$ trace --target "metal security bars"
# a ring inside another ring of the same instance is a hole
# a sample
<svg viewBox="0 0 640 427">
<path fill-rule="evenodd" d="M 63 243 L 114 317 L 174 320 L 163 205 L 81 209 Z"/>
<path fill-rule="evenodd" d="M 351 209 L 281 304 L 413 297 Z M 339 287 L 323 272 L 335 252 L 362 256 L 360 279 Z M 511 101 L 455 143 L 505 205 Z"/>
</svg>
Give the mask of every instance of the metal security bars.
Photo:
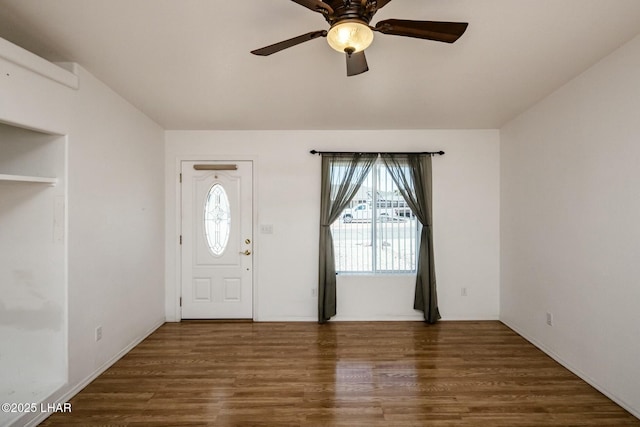
<svg viewBox="0 0 640 427">
<path fill-rule="evenodd" d="M 375 274 L 414 273 L 416 269 L 416 261 L 418 249 L 419 223 L 404 200 L 382 162 L 378 161 L 374 166 L 348 208 L 344 210 L 340 217 L 331 227 L 333 236 L 336 267 L 337 273 L 363 274 Z"/>
</svg>

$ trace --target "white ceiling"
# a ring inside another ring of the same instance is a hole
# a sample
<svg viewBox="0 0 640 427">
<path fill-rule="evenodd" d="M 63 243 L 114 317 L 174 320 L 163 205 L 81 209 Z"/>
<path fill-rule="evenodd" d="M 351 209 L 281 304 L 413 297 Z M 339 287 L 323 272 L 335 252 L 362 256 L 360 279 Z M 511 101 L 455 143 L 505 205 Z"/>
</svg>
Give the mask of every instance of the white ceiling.
<svg viewBox="0 0 640 427">
<path fill-rule="evenodd" d="M 469 28 L 459 41 L 453 45 L 377 33 L 373 44 L 366 52 L 370 71 L 359 76 L 346 77 L 344 56 L 330 49 L 323 37 L 264 58 L 249 54 L 251 50 L 315 30 L 328 29 L 323 17 L 289 0 L 250 1 L 229 0 L 0 0 L 0 36 L 50 60 L 78 62 L 166 129 L 362 129 L 497 128 L 580 73 L 640 32 L 640 0 L 393 0 L 374 17 L 372 23 L 388 18 L 469 22 Z"/>
</svg>

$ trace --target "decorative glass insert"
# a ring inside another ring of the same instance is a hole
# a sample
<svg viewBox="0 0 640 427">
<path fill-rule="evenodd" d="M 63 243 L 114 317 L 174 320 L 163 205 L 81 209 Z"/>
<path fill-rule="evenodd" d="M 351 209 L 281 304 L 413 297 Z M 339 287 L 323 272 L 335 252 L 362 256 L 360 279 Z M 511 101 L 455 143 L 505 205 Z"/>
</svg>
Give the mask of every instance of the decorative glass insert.
<svg viewBox="0 0 640 427">
<path fill-rule="evenodd" d="M 217 183 L 213 185 L 208 194 L 205 205 L 204 218 L 205 226 L 204 228 L 210 250 L 214 255 L 218 256 L 222 255 L 227 246 L 230 232 L 231 220 L 230 204 L 227 194 L 222 185 Z"/>
</svg>

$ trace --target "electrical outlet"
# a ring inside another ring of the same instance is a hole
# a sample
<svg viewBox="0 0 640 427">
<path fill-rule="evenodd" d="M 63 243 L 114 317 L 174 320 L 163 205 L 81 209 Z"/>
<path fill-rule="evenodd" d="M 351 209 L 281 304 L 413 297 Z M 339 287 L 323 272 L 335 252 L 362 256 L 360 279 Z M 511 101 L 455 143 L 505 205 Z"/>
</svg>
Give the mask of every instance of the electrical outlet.
<svg viewBox="0 0 640 427">
<path fill-rule="evenodd" d="M 96 342 L 101 340 L 102 338 L 102 326 L 98 326 L 95 330 L 95 340 Z"/>
<path fill-rule="evenodd" d="M 461 290 L 461 295 L 462 297 L 466 297 L 467 295 L 467 289 L 466 287 L 462 287 Z"/>
<path fill-rule="evenodd" d="M 546 314 L 546 322 L 548 326 L 552 326 L 553 324 L 553 317 L 552 313 L 548 312 Z"/>
</svg>

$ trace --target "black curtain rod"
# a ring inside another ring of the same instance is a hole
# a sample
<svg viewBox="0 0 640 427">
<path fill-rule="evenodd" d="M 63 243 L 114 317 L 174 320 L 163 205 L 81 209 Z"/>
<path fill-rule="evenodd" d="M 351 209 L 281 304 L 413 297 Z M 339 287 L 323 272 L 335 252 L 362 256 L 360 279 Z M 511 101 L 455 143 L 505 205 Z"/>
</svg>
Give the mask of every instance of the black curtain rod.
<svg viewBox="0 0 640 427">
<path fill-rule="evenodd" d="M 436 155 L 444 155 L 445 153 L 444 151 L 430 152 L 342 152 L 322 151 L 312 150 L 309 152 L 313 155 L 317 154 L 321 155 L 324 154 L 411 154 Z"/>
</svg>

